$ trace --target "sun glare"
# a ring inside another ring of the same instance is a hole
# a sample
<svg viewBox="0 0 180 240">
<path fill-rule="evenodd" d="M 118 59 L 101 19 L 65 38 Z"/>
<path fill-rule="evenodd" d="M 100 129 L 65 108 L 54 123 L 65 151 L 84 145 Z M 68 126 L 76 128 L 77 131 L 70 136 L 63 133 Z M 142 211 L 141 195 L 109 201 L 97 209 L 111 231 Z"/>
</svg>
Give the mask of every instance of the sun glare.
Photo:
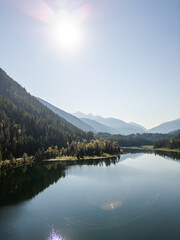
<svg viewBox="0 0 180 240">
<path fill-rule="evenodd" d="M 83 44 L 84 37 L 83 34 L 82 24 L 75 16 L 71 16 L 67 11 L 61 11 L 59 15 L 57 17 L 52 24 L 52 36 L 53 40 L 57 46 L 58 45 L 62 49 L 66 51 L 71 51 L 71 52 L 80 48 Z"/>
</svg>

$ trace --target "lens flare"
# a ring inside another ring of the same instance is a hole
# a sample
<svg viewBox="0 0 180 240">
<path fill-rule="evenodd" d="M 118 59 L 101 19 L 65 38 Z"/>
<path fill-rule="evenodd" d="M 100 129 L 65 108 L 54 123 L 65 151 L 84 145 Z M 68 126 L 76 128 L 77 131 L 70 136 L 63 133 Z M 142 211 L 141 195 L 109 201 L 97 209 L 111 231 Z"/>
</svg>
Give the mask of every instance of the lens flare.
<svg viewBox="0 0 180 240">
<path fill-rule="evenodd" d="M 111 210 L 115 209 L 119 207 L 124 203 L 121 202 L 113 202 L 115 203 L 110 203 L 106 204 L 101 207 L 103 210 Z"/>
<path fill-rule="evenodd" d="M 50 41 L 53 46 L 58 47 L 66 52 L 73 52 L 81 48 L 87 38 L 84 29 L 84 24 L 86 20 L 90 15 L 92 11 L 92 5 L 87 3 L 82 5 L 80 1 L 75 1 L 59 0 L 55 1 L 41 0 L 28 0 L 24 1 L 20 0 L 6 0 L 10 4 L 25 15 L 35 20 L 44 24 L 38 33 L 38 35 L 41 31 L 43 35 Z"/>
<path fill-rule="evenodd" d="M 10 4 L 16 9 L 21 12 L 25 15 L 39 22 L 46 23 L 48 23 L 52 21 L 54 17 L 54 11 L 42 0 L 25 0 L 27 1 L 18 0 L 14 1 L 10 0 L 5 0 Z"/>
<path fill-rule="evenodd" d="M 65 240 L 61 235 L 55 232 L 54 228 L 53 227 L 50 233 L 50 235 L 48 239 L 49 240 Z"/>
</svg>

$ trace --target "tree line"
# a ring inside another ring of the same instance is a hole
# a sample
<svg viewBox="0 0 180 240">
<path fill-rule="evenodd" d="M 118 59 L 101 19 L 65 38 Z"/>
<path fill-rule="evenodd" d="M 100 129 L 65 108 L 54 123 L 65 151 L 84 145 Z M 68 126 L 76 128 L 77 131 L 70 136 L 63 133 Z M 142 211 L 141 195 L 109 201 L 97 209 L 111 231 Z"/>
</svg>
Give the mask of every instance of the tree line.
<svg viewBox="0 0 180 240">
<path fill-rule="evenodd" d="M 72 142 L 67 144 L 69 145 L 65 149 L 64 147 L 59 149 L 58 146 L 52 147 L 48 147 L 48 149 L 46 150 L 39 150 L 35 155 L 35 159 L 38 160 L 44 159 L 48 159 L 66 156 L 76 157 L 78 159 L 82 158 L 86 156 L 90 157 L 97 156 L 102 156 L 105 154 L 111 154 L 109 155 L 115 154 L 119 154 L 120 152 L 120 148 L 117 142 L 112 141 L 108 140 L 97 139 L 95 140 L 90 140 L 88 143 L 86 139 L 81 142 L 72 141 Z"/>
<path fill-rule="evenodd" d="M 155 147 L 156 146 L 159 144 L 159 146 L 164 144 L 164 146 L 167 145 L 169 149 L 170 148 L 180 148 L 178 147 L 179 145 L 178 141 L 179 137 L 179 131 L 175 131 L 177 132 L 168 133 L 168 134 L 153 133 L 133 134 L 126 136 L 118 134 L 110 135 L 112 134 L 106 133 L 99 133 L 97 134 L 97 138 L 109 139 L 109 140 L 113 141 L 117 141 L 118 144 L 122 147 L 140 147 L 144 145 L 151 145 Z"/>
<path fill-rule="evenodd" d="M 168 139 L 162 139 L 158 141 L 155 141 L 153 146 L 155 147 L 153 148 L 163 148 L 176 149 L 180 149 L 180 134 L 178 135 L 174 138 Z"/>
</svg>

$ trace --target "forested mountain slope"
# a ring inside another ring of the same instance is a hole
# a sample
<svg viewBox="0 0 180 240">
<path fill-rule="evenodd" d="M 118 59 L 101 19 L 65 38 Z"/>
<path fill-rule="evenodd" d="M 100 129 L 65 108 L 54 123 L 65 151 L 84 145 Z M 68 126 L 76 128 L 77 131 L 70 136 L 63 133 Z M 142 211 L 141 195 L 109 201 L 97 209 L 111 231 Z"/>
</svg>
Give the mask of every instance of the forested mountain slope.
<svg viewBox="0 0 180 240">
<path fill-rule="evenodd" d="M 37 99 L 32 96 L 23 88 L 16 82 L 12 79 L 0 68 L 0 159 L 12 158 L 12 154 L 15 157 L 20 157 L 25 152 L 30 155 L 33 155 L 37 150 L 42 148 L 46 148 L 52 145 L 56 145 L 59 147 L 67 147 L 67 142 L 71 142 L 73 140 L 78 141 L 84 138 L 92 138 L 94 134 L 90 133 L 86 133 L 75 127 L 62 118 L 57 115 L 38 101 Z"/>
</svg>

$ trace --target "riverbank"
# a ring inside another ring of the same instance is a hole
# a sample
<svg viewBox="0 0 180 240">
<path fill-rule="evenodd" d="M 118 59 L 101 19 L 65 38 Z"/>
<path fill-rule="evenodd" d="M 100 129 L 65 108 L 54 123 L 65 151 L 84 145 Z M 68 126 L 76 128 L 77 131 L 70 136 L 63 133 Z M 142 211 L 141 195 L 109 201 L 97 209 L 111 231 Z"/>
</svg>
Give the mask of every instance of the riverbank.
<svg viewBox="0 0 180 240">
<path fill-rule="evenodd" d="M 143 150 L 147 151 L 145 150 L 160 151 L 171 152 L 175 152 L 180 153 L 180 149 L 176 149 L 162 148 L 153 148 L 153 146 L 143 146 L 141 147 L 121 147 L 122 151 L 124 149 L 139 150 Z"/>
<path fill-rule="evenodd" d="M 48 162 L 57 161 L 61 162 L 62 160 L 62 162 L 66 161 L 70 161 L 85 160 L 101 160 L 111 158 L 117 157 L 121 155 L 122 153 L 123 155 L 122 151 L 120 154 L 113 155 L 107 154 L 104 156 L 95 156 L 89 157 L 91 156 L 86 156 L 82 158 L 79 158 L 79 159 L 76 157 L 70 156 L 66 156 L 53 159 L 46 159 L 42 161 L 44 162 Z"/>
<path fill-rule="evenodd" d="M 162 148 L 157 148 L 152 150 L 156 151 L 160 151 L 171 152 L 175 152 L 180 153 L 180 149 L 176 149 Z"/>
<path fill-rule="evenodd" d="M 8 160 L 0 161 L 0 172 L 2 172 L 9 169 L 20 167 L 32 164 L 34 163 L 33 157 L 27 157 L 26 159 L 22 158 L 12 159 L 14 160 Z"/>
<path fill-rule="evenodd" d="M 144 146 L 140 147 L 121 147 L 122 150 L 125 149 L 140 150 L 154 150 L 153 147 L 154 146 Z"/>
<path fill-rule="evenodd" d="M 110 158 L 119 157 L 119 156 L 124 153 L 121 152 L 121 153 L 114 155 L 107 154 L 103 154 L 103 156 L 92 156 L 94 157 L 87 156 L 78 159 L 77 157 L 70 156 L 56 157 L 58 158 L 49 159 L 45 159 L 41 161 L 44 162 L 63 162 L 83 160 L 101 160 Z M 36 162 L 33 157 L 29 157 L 26 159 L 21 158 L 10 160 L 8 160 L 0 161 L 0 172 L 6 171 L 6 170 L 14 168 L 21 167 L 28 165 L 33 164 Z"/>
</svg>

